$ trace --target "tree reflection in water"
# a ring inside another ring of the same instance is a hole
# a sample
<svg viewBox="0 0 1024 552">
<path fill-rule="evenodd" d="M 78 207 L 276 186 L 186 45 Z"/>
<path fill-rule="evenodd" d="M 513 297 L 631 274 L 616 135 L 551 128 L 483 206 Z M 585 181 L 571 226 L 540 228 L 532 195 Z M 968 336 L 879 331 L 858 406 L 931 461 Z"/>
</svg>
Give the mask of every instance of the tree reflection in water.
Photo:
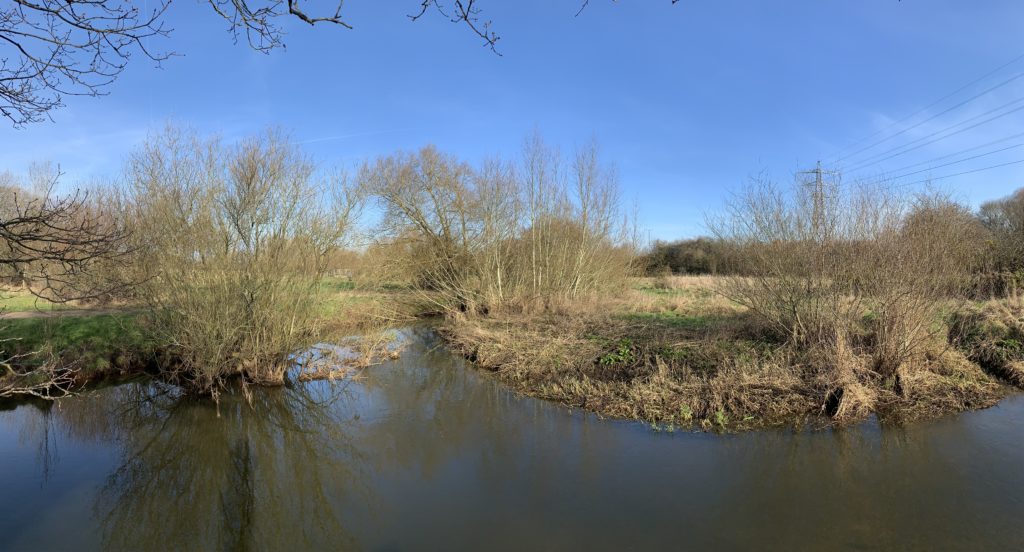
<svg viewBox="0 0 1024 552">
<path fill-rule="evenodd" d="M 103 548 L 108 550 L 225 549 L 280 549 L 343 548 L 353 543 L 341 514 L 341 505 L 333 500 L 341 486 L 349 493 L 365 494 L 359 473 L 364 460 L 348 442 L 344 428 L 352 421 L 339 419 L 331 407 L 345 392 L 344 386 L 314 385 L 264 390 L 253 394 L 251 406 L 237 394 L 224 394 L 218 407 L 203 401 L 188 400 L 161 386 L 150 384 L 117 388 L 118 400 L 103 399 L 115 406 L 105 418 L 116 433 L 123 459 L 119 468 L 110 475 L 97 498 L 95 514 L 102 527 Z M 69 424 L 102 418 L 96 415 L 66 420 Z"/>
<path fill-rule="evenodd" d="M 217 549 L 524 549 L 577 548 L 600 549 L 724 548 L 751 549 L 906 548 L 908 542 L 923 548 L 1012 549 L 1024 539 L 1019 498 L 1021 453 L 1024 400 L 1007 401 L 999 408 L 906 428 L 871 425 L 834 431 L 772 431 L 739 435 L 660 433 L 638 424 L 605 420 L 515 395 L 469 369 L 426 333 L 413 335 L 401 359 L 371 369 L 358 381 L 312 383 L 256 391 L 251 405 L 237 395 L 224 395 L 218 409 L 208 401 L 188 400 L 154 383 L 134 383 L 63 400 L 44 414 L 31 407 L 0 415 L 0 428 L 16 428 L 27 455 L 8 445 L 14 463 L 4 479 L 9 535 L 0 534 L 0 548 L 42 549 L 41 543 L 68 542 L 52 534 L 53 522 L 82 529 L 80 547 L 118 550 Z M 36 442 L 43 456 L 61 461 L 46 488 L 30 489 L 24 483 Z"/>
</svg>

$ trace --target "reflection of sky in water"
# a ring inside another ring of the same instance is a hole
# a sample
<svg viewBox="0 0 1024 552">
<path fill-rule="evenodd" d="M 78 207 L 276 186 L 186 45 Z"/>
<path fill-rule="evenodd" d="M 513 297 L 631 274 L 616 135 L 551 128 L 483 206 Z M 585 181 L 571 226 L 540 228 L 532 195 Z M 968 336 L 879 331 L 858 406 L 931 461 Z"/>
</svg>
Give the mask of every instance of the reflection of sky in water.
<svg viewBox="0 0 1024 552">
<path fill-rule="evenodd" d="M 161 386 L 132 383 L 63 401 L 47 411 L 28 405 L 0 414 L 0 549 L 151 550 L 184 549 L 438 549 L 807 548 L 1014 549 L 1024 540 L 1024 449 L 1024 397 L 1014 397 L 996 408 L 902 429 L 868 425 L 844 431 L 757 433 L 727 436 L 693 433 L 657 433 L 640 424 L 608 420 L 510 394 L 435 345 L 428 333 L 408 332 L 408 347 L 399 360 L 365 370 L 363 378 L 258 390 L 251 405 L 228 393 L 218 406 L 180 398 Z"/>
</svg>

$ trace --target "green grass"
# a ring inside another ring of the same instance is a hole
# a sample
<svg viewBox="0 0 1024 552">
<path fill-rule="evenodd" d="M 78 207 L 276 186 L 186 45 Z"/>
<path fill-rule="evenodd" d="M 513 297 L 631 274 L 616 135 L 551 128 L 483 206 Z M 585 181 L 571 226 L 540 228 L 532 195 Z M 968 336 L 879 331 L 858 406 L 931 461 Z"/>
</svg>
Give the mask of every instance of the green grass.
<svg viewBox="0 0 1024 552">
<path fill-rule="evenodd" d="M 65 310 L 73 307 L 68 305 L 52 303 L 44 299 L 38 298 L 26 292 L 18 291 L 0 291 L 0 312 L 50 311 Z"/>
<path fill-rule="evenodd" d="M 320 291 L 323 292 L 330 293 L 344 291 L 350 291 L 355 289 L 355 284 L 352 280 L 340 278 L 326 278 L 320 282 Z"/>
<path fill-rule="evenodd" d="M 126 362 L 152 352 L 153 348 L 136 322 L 135 315 L 125 314 L 92 316 L 21 319 L 0 321 L 0 348 L 7 353 L 23 353 L 43 351 L 44 355 L 26 358 L 25 363 L 42 362 L 46 352 L 58 353 L 65 359 L 79 362 L 83 370 L 106 370 L 112 361 Z"/>
<path fill-rule="evenodd" d="M 667 326 L 674 329 L 691 330 L 697 330 L 707 328 L 717 321 L 720 317 L 712 315 L 693 315 L 670 311 L 666 312 L 656 312 L 629 313 L 621 315 L 624 319 L 640 322 L 650 323 Z"/>
<path fill-rule="evenodd" d="M 655 287 L 649 284 L 639 283 L 641 284 L 634 284 L 633 289 L 646 294 L 661 297 L 691 297 L 697 299 L 709 299 L 714 296 L 714 292 L 708 289 L 696 287 L 674 288 L 661 288 Z"/>
<path fill-rule="evenodd" d="M 350 294 L 339 292 L 324 293 L 318 306 L 320 315 L 329 317 L 349 311 L 356 305 L 367 305 L 380 299 L 371 295 L 355 294 Z"/>
</svg>

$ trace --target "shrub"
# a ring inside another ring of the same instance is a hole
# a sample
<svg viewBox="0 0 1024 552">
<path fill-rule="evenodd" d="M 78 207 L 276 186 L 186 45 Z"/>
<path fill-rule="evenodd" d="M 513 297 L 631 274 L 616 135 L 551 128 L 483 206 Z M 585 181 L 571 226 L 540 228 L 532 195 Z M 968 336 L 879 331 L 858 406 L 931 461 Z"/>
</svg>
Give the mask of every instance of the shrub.
<svg viewBox="0 0 1024 552">
<path fill-rule="evenodd" d="M 936 194 L 901 199 L 881 187 L 865 186 L 840 187 L 837 181 L 799 182 L 792 194 L 762 179 L 737 196 L 724 217 L 714 222 L 715 233 L 745 254 L 746 275 L 729 277 L 722 292 L 760 316 L 780 332 L 816 366 L 821 366 L 836 390 L 829 394 L 870 405 L 871 399 L 859 391 L 863 383 L 878 378 L 898 389 L 900 379 L 944 333 L 939 312 L 949 299 L 961 296 L 970 270 L 977 262 L 978 241 L 984 239 L 976 220 L 967 209 Z M 840 402 L 832 407 L 838 411 L 863 409 Z"/>
<path fill-rule="evenodd" d="M 138 249 L 135 268 L 139 273 L 136 294 L 148 307 L 148 330 L 169 353 L 165 368 L 171 376 L 197 391 L 214 393 L 226 378 L 237 375 L 256 383 L 280 383 L 295 351 L 311 342 L 322 322 L 317 303 L 328 258 L 348 229 L 355 202 L 340 180 L 318 177 L 310 160 L 277 132 L 268 132 L 228 146 L 219 140 L 203 140 L 192 133 L 171 129 L 153 137 L 128 160 L 120 201 L 130 220 Z"/>
<path fill-rule="evenodd" d="M 657 276 L 667 271 L 671 274 L 688 274 L 695 275 L 729 273 L 737 271 L 728 243 L 714 238 L 699 237 L 693 239 L 670 242 L 655 241 L 639 260 L 640 266 L 648 276 Z"/>
<path fill-rule="evenodd" d="M 441 310 L 480 313 L 496 308 L 548 308 L 562 300 L 574 300 L 588 294 L 620 287 L 630 271 L 633 256 L 618 202 L 617 181 L 614 171 L 600 164 L 594 147 L 579 151 L 568 172 L 562 170 L 561 159 L 537 139 L 528 143 L 521 166 L 491 160 L 476 169 L 429 146 L 414 154 L 402 154 L 385 157 L 363 167 L 360 179 L 365 192 L 377 198 L 384 214 L 378 247 L 386 247 L 395 263 L 404 267 L 407 279 L 429 294 Z"/>
<path fill-rule="evenodd" d="M 1024 189 L 1020 189 L 1007 197 L 984 203 L 979 210 L 979 218 L 985 226 L 991 233 L 991 241 L 988 248 L 991 254 L 992 268 L 997 271 L 1010 272 L 1024 270 Z"/>
</svg>

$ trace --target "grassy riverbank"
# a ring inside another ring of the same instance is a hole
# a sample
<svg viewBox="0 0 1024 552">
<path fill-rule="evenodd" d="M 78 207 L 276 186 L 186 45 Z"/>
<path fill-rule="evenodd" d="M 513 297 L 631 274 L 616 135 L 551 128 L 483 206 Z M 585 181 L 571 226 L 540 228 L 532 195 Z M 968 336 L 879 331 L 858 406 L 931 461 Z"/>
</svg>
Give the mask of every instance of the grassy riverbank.
<svg viewBox="0 0 1024 552">
<path fill-rule="evenodd" d="M 873 376 L 856 351 L 849 351 L 839 366 L 834 358 L 821 358 L 795 348 L 766 328 L 755 316 L 717 294 L 714 278 L 676 278 L 665 281 L 641 280 L 623 297 L 563 308 L 543 315 L 512 314 L 453 319 L 442 330 L 451 344 L 503 382 L 524 393 L 609 416 L 638 419 L 659 425 L 731 430 L 791 424 L 806 420 L 842 424 L 860 421 L 872 413 L 886 419 L 913 419 L 990 406 L 1012 391 L 1008 383 L 1020 383 L 1022 348 L 1015 346 L 1020 330 L 1006 303 L 976 305 L 942 323 L 953 324 L 951 330 L 892 378 Z"/>
<path fill-rule="evenodd" d="M 143 309 L 127 307 L 121 312 L 102 306 L 75 306 L 50 303 L 20 291 L 6 290 L 0 297 L 0 311 L 8 315 L 0 320 L 0 350 L 10 366 L 0 374 L 0 385 L 11 379 L 32 380 L 38 368 L 55 366 L 73 370 L 75 385 L 80 386 L 110 377 L 120 377 L 138 374 L 154 366 L 159 356 L 166 352 L 153 338 L 146 325 L 150 323 Z M 343 279 L 327 279 L 320 286 L 321 299 L 319 306 L 323 322 L 318 333 L 308 337 L 309 343 L 334 342 L 355 334 L 373 335 L 366 347 L 383 346 L 380 329 L 412 321 L 420 308 L 415 296 L 400 289 L 374 290 L 357 289 L 350 281 Z M 374 357 L 376 350 L 360 351 Z"/>
<path fill-rule="evenodd" d="M 1007 300 L 960 305 L 940 322 L 948 331 L 894 378 L 872 377 L 855 351 L 850 351 L 843 364 L 796 349 L 751 313 L 720 295 L 717 278 L 636 279 L 626 292 L 615 297 L 568 303 L 540 314 L 492 313 L 487 316 L 448 316 L 438 326 L 450 345 L 518 392 L 611 416 L 642 420 L 659 426 L 735 430 L 808 422 L 846 424 L 877 414 L 886 419 L 913 419 L 990 406 L 1024 383 L 1024 308 L 1020 302 Z M 75 365 L 80 383 L 143 370 L 159 352 L 143 327 L 145 317 L 132 313 L 4 320 L 0 336 L 8 352 L 22 355 L 23 368 L 58 357 L 63 363 Z M 356 289 L 345 281 L 327 281 L 322 287 L 323 332 L 310 340 L 323 341 L 405 323 L 429 311 L 421 294 L 398 288 L 374 290 Z"/>
<path fill-rule="evenodd" d="M 114 375 L 125 375 L 138 372 L 145 368 L 156 351 L 155 345 L 149 341 L 139 326 L 136 314 L 98 314 L 89 316 L 24 318 L 0 321 L 0 335 L 5 353 L 14 357 L 13 370 L 24 372 L 47 363 L 55 363 L 72 368 L 76 372 L 75 379 L 81 384 Z"/>
</svg>

